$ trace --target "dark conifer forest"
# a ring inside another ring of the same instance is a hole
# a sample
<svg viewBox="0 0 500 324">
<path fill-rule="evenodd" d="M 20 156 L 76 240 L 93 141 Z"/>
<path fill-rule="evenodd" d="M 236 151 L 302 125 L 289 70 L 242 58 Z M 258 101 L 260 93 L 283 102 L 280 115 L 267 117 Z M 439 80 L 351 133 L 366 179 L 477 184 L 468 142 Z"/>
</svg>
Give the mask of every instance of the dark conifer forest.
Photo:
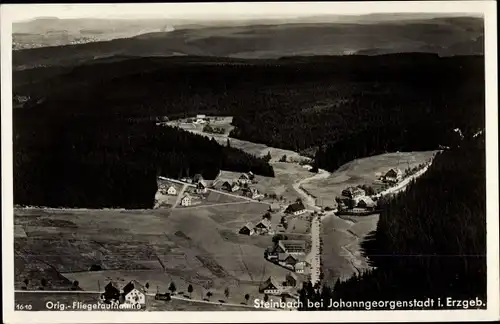
<svg viewBox="0 0 500 324">
<path fill-rule="evenodd" d="M 82 117 L 61 118 L 55 120 L 16 120 L 14 127 L 14 194 L 15 204 L 60 207 L 109 208 L 113 207 L 130 208 L 152 208 L 157 187 L 156 179 L 158 175 L 176 178 L 193 175 L 199 173 L 209 179 L 214 178 L 220 169 L 248 172 L 269 176 L 275 176 L 272 167 L 265 161 L 234 148 L 221 146 L 213 140 L 178 129 L 157 126 L 154 122 L 144 121 L 113 120 L 108 118 Z"/>
<path fill-rule="evenodd" d="M 344 282 L 338 282 L 334 285 L 325 285 L 321 293 L 317 293 L 307 285 L 301 292 L 301 299 L 324 300 L 325 309 L 329 303 L 329 299 L 359 301 L 382 300 L 406 300 L 434 298 L 436 309 L 438 297 L 446 309 L 446 298 L 468 300 L 478 298 L 486 303 L 486 162 L 484 135 L 464 139 L 458 147 L 439 153 L 426 173 L 412 184 L 406 191 L 389 200 L 380 216 L 377 229 L 373 236 L 364 243 L 365 254 L 376 269 L 362 275 L 357 275 Z"/>
<path fill-rule="evenodd" d="M 237 138 L 298 151 L 315 158 L 315 167 L 332 171 L 352 159 L 386 152 L 436 149 L 440 146 L 454 146 L 459 139 L 454 129 L 459 127 L 465 137 L 484 128 L 484 57 L 477 56 L 440 57 L 436 55 L 407 53 L 375 56 L 295 57 L 272 60 L 247 60 L 199 57 L 147 58 L 120 57 L 93 61 L 70 67 L 44 67 L 14 72 L 13 87 L 16 98 L 29 98 L 25 103 L 15 103 L 14 120 L 15 180 L 15 203 L 57 206 L 150 206 L 156 174 L 175 176 L 200 171 L 210 175 L 220 166 L 237 170 L 252 169 L 261 174 L 272 175 L 272 170 L 266 162 L 232 149 L 220 148 L 213 143 L 175 130 L 159 129 L 147 120 L 165 116 L 171 119 L 202 113 L 214 115 L 232 115 L 235 128 L 231 135 Z M 128 120 L 143 121 L 131 125 Z M 169 147 L 167 151 L 160 150 L 161 145 Z M 222 152 L 218 156 L 207 152 Z M 204 149 L 194 149 L 198 145 Z"/>
</svg>

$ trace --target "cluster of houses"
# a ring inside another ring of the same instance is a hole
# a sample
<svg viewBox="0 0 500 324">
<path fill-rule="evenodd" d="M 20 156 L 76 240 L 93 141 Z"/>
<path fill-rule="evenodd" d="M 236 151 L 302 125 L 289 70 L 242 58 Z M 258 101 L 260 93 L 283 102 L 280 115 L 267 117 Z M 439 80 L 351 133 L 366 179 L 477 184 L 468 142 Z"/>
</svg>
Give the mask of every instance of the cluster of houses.
<svg viewBox="0 0 500 324">
<path fill-rule="evenodd" d="M 134 306 L 140 305 L 142 309 L 146 302 L 146 295 L 147 289 L 141 284 L 137 280 L 132 280 L 127 284 L 120 289 L 115 282 L 109 282 L 105 287 L 105 291 L 101 294 L 100 298 L 102 302 L 107 303 L 111 303 L 128 304 Z"/>
<path fill-rule="evenodd" d="M 241 174 L 238 179 L 231 181 L 227 180 L 218 185 L 218 189 L 226 191 L 232 193 L 241 190 L 244 196 L 252 199 L 257 200 L 264 198 L 264 195 L 255 188 L 250 185 L 256 183 L 255 176 L 251 171 L 249 172 Z"/>
<path fill-rule="evenodd" d="M 360 212 L 370 212 L 376 210 L 376 204 L 370 196 L 367 196 L 365 191 L 361 188 L 357 187 L 350 187 L 343 190 L 341 197 L 337 198 L 338 206 L 338 211 L 350 211 L 355 213 Z"/>
<path fill-rule="evenodd" d="M 250 222 L 246 224 L 239 230 L 239 234 L 247 235 L 251 236 L 252 235 L 267 235 L 265 234 L 273 235 L 275 232 L 272 225 L 271 221 L 267 218 L 263 218 L 260 222 L 258 222 L 255 226 Z"/>
<path fill-rule="evenodd" d="M 281 295 L 286 293 L 293 294 L 295 289 L 298 288 L 298 279 L 295 274 L 290 272 L 286 275 L 284 280 L 279 280 L 272 276 L 260 284 L 259 288 L 259 292 L 270 295 Z"/>
<path fill-rule="evenodd" d="M 305 273 L 309 266 L 309 264 L 306 260 L 306 242 L 302 240 L 279 240 L 278 243 L 271 247 L 269 247 L 265 250 L 264 257 L 269 261 L 278 264 L 282 266 L 298 273 Z"/>
</svg>

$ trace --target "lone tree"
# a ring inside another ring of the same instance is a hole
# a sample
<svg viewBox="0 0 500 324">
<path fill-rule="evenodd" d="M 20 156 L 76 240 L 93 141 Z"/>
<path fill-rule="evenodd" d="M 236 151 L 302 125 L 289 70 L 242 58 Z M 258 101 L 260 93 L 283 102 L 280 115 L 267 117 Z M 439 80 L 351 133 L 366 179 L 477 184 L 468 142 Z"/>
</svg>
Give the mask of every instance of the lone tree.
<svg viewBox="0 0 500 324">
<path fill-rule="evenodd" d="M 79 287 L 79 282 L 76 280 L 75 280 L 72 285 L 71 289 L 73 290 L 77 290 Z"/>
<path fill-rule="evenodd" d="M 149 289 L 150 286 L 148 282 L 145 284 L 145 288 L 148 289 Z"/>
<path fill-rule="evenodd" d="M 263 219 L 271 220 L 272 216 L 271 216 L 270 212 L 268 212 L 262 216 L 262 220 Z"/>
<path fill-rule="evenodd" d="M 173 282 L 171 282 L 169 288 L 168 288 L 171 292 L 173 294 L 175 293 L 176 289 L 175 283 Z"/>
<path fill-rule="evenodd" d="M 280 159 L 279 162 L 287 162 L 287 157 L 285 153 Z"/>
<path fill-rule="evenodd" d="M 190 283 L 188 287 L 188 292 L 190 296 L 190 299 L 193 291 L 193 287 Z"/>
<path fill-rule="evenodd" d="M 269 162 L 272 158 L 269 150 L 267 154 L 264 158 L 264 160 L 267 162 Z"/>
<path fill-rule="evenodd" d="M 207 298 L 210 299 L 213 294 L 211 293 L 213 292 L 208 291 L 206 294 Z"/>
<path fill-rule="evenodd" d="M 250 295 L 248 293 L 246 294 L 245 294 L 244 298 L 245 298 L 247 305 L 250 297 Z"/>
<path fill-rule="evenodd" d="M 229 287 L 226 287 L 224 293 L 224 294 L 227 300 L 229 298 L 230 292 Z"/>
</svg>

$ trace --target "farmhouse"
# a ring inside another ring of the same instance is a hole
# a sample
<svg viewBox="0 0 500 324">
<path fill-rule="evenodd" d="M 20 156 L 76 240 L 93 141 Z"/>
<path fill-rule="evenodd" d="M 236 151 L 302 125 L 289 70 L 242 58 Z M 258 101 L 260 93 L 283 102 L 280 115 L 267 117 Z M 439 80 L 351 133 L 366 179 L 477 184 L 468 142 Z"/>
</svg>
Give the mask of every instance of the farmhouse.
<svg viewBox="0 0 500 324">
<path fill-rule="evenodd" d="M 188 195 L 186 194 L 181 200 L 181 205 L 184 206 L 190 206 L 192 203 L 192 198 Z"/>
<path fill-rule="evenodd" d="M 249 175 L 245 173 L 244 173 L 242 174 L 241 174 L 238 180 L 239 183 L 242 184 L 249 184 L 253 181 L 251 180 Z"/>
<path fill-rule="evenodd" d="M 305 207 L 301 201 L 298 201 L 288 206 L 285 211 L 286 214 L 299 215 L 304 213 L 307 211 Z"/>
<path fill-rule="evenodd" d="M 177 195 L 177 191 L 175 187 L 173 186 L 169 186 L 167 190 L 167 194 L 170 195 Z"/>
<path fill-rule="evenodd" d="M 115 302 L 119 301 L 120 297 L 120 291 L 117 287 L 115 283 L 110 281 L 104 288 L 104 292 L 100 297 L 103 302 L 108 303 Z"/>
<path fill-rule="evenodd" d="M 386 182 L 391 183 L 395 183 L 399 182 L 402 178 L 403 175 L 401 170 L 396 168 L 397 169 L 392 168 L 394 169 L 391 169 L 384 175 L 383 180 Z"/>
<path fill-rule="evenodd" d="M 252 222 L 251 224 L 250 222 L 246 224 L 239 230 L 239 234 L 248 235 L 250 236 L 254 234 L 255 232 Z"/>
<path fill-rule="evenodd" d="M 274 234 L 274 232 L 272 229 L 272 225 L 270 221 L 268 219 L 264 218 L 255 226 L 255 231 L 260 234 Z"/>
<path fill-rule="evenodd" d="M 304 254 L 305 252 L 305 241 L 301 240 L 280 240 L 277 245 L 277 251 L 278 253 L 299 254 Z"/>
<path fill-rule="evenodd" d="M 277 295 L 279 295 L 282 291 L 282 285 L 273 277 L 269 277 L 267 280 L 262 283 L 259 287 L 259 292 L 266 294 Z"/>
<path fill-rule="evenodd" d="M 361 198 L 357 201 L 356 209 L 357 208 L 364 210 L 367 210 L 374 209 L 376 205 L 375 203 L 370 197 L 366 196 Z"/>
<path fill-rule="evenodd" d="M 353 199 L 364 196 L 366 194 L 364 190 L 360 188 L 349 187 L 349 188 L 343 190 L 342 192 L 342 196 L 352 199 Z"/>
<path fill-rule="evenodd" d="M 133 280 L 123 287 L 123 291 L 124 303 L 135 305 L 145 305 L 145 299 L 146 291 L 145 287 L 141 285 L 141 284 L 134 280 Z"/>
</svg>

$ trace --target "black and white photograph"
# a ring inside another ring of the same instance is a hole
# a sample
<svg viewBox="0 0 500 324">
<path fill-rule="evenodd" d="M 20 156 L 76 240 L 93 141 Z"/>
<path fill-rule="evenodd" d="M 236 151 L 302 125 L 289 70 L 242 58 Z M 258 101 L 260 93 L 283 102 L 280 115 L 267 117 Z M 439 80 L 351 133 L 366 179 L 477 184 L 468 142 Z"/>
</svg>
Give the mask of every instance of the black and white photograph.
<svg viewBox="0 0 500 324">
<path fill-rule="evenodd" d="M 498 169 L 496 2 L 488 1 L 382 2 L 55 4 L 2 4 L 2 191 L 3 307 L 5 323 L 120 322 L 175 322 L 193 320 L 202 322 L 281 321 L 356 321 L 394 319 L 499 320 Z"/>
</svg>

